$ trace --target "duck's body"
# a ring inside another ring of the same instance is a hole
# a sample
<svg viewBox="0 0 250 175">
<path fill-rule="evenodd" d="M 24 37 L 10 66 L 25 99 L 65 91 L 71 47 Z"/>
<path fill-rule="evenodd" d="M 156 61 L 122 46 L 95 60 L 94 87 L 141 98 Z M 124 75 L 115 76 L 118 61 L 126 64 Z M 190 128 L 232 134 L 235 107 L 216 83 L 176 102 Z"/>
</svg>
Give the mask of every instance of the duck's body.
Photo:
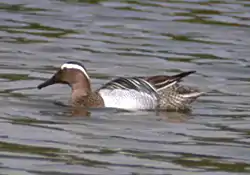
<svg viewBox="0 0 250 175">
<path fill-rule="evenodd" d="M 130 110 L 152 110 L 156 109 L 165 110 L 173 110 L 177 111 L 188 110 L 191 103 L 198 97 L 204 93 L 194 88 L 178 84 L 181 80 L 181 79 L 196 71 L 185 72 L 172 76 L 163 75 L 146 77 L 122 77 L 114 79 L 95 91 L 91 91 L 90 79 L 84 66 L 76 62 L 67 62 L 61 66 L 61 69 L 51 78 L 38 86 L 39 89 L 57 83 L 69 84 L 72 89 L 72 94 L 71 101 L 73 106 L 94 107 L 109 107 Z"/>
</svg>

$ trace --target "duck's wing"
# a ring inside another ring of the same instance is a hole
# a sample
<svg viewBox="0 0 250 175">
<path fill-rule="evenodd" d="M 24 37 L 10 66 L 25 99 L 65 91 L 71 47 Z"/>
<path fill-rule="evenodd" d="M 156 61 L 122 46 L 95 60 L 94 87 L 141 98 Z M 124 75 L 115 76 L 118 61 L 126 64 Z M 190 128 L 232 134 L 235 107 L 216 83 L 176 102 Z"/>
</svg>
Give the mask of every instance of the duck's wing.
<svg viewBox="0 0 250 175">
<path fill-rule="evenodd" d="M 172 76 L 162 75 L 153 76 L 147 77 L 138 77 L 145 80 L 154 87 L 157 92 L 172 86 L 179 82 L 185 77 L 186 77 L 191 74 L 197 72 L 195 71 L 186 71 L 188 72 L 183 72 Z"/>
<path fill-rule="evenodd" d="M 136 91 L 145 93 L 150 94 L 154 94 L 156 93 L 156 89 L 152 86 L 150 82 L 149 83 L 146 79 L 139 77 L 119 77 L 105 84 L 96 91 L 99 91 L 103 89 L 114 90 L 120 89 L 121 90 L 134 90 Z"/>
</svg>

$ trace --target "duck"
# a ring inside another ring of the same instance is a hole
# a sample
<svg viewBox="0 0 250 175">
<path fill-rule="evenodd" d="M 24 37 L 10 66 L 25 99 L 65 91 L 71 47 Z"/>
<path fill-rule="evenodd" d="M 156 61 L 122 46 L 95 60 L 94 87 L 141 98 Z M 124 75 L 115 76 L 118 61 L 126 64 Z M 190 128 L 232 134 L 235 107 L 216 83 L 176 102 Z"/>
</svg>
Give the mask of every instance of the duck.
<svg viewBox="0 0 250 175">
<path fill-rule="evenodd" d="M 61 65 L 61 66 L 54 75 L 37 86 L 38 90 L 54 84 L 67 84 L 71 89 L 71 95 L 70 104 L 75 107 L 96 108 L 114 108 L 132 111 L 141 110 L 152 110 L 177 111 L 189 111 L 191 108 L 191 103 L 193 102 L 204 93 L 196 88 L 181 84 L 182 79 L 197 71 L 185 71 L 171 76 L 165 75 L 144 76 L 124 77 L 118 77 L 111 80 L 94 91 L 91 86 L 91 80 L 86 68 L 79 62 L 73 61 L 69 61 Z"/>
</svg>

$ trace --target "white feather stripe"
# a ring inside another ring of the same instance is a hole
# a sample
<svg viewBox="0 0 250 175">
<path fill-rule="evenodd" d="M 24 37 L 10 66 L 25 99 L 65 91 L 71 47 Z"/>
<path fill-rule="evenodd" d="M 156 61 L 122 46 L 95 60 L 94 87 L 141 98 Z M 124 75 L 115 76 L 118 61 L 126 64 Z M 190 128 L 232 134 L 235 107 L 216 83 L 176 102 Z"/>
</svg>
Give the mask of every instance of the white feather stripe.
<svg viewBox="0 0 250 175">
<path fill-rule="evenodd" d="M 61 68 L 62 69 L 66 68 L 69 69 L 76 69 L 82 71 L 87 78 L 90 79 L 90 78 L 86 71 L 82 66 L 75 64 L 66 63 L 62 65 Z"/>
<path fill-rule="evenodd" d="M 182 97 L 184 98 L 188 98 L 197 97 L 205 93 L 201 92 L 193 92 L 195 93 L 191 93 L 183 94 Z"/>
<path fill-rule="evenodd" d="M 165 81 L 157 83 L 154 84 L 157 86 L 163 85 L 172 81 L 169 80 L 165 80 Z"/>
<path fill-rule="evenodd" d="M 173 82 L 161 88 L 157 89 L 157 92 L 172 86 L 178 82 L 176 81 Z"/>
<path fill-rule="evenodd" d="M 151 84 L 145 80 L 142 80 L 155 91 L 158 91 L 151 85 L 153 84 Z"/>
</svg>

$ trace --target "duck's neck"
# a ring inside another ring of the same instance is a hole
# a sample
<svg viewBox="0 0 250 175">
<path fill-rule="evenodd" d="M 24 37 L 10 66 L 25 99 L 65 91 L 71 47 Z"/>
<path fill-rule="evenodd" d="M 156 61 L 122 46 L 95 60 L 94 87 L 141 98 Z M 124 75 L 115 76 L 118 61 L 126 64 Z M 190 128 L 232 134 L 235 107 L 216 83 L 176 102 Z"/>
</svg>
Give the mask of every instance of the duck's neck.
<svg viewBox="0 0 250 175">
<path fill-rule="evenodd" d="M 72 98 L 80 97 L 84 97 L 88 96 L 91 92 L 91 88 L 89 83 L 84 83 L 79 81 L 70 85 L 72 90 Z"/>
<path fill-rule="evenodd" d="M 87 98 L 88 100 L 90 93 L 91 95 L 91 90 L 89 89 L 85 89 L 80 86 L 76 85 L 75 86 L 71 86 L 72 90 L 71 98 L 71 102 L 73 106 L 86 106 L 87 104 Z"/>
<path fill-rule="evenodd" d="M 91 83 L 89 79 L 81 73 L 75 73 L 73 77 L 70 77 L 71 81 L 70 79 L 69 83 L 72 89 L 72 92 L 76 91 L 87 92 L 85 93 L 91 92 L 91 87 L 90 83 Z"/>
<path fill-rule="evenodd" d="M 91 92 L 91 87 L 90 83 L 91 83 L 89 79 L 81 74 L 76 74 L 74 77 L 74 79 L 71 79 L 70 83 L 71 89 L 72 87 L 72 92 L 77 91 L 81 91 L 79 92 L 85 93 L 83 92 L 87 93 Z"/>
<path fill-rule="evenodd" d="M 72 93 L 77 92 L 82 94 L 86 94 L 86 95 L 90 93 L 91 91 L 91 87 L 87 85 L 80 83 L 73 83 L 75 84 L 71 85 Z"/>
</svg>

